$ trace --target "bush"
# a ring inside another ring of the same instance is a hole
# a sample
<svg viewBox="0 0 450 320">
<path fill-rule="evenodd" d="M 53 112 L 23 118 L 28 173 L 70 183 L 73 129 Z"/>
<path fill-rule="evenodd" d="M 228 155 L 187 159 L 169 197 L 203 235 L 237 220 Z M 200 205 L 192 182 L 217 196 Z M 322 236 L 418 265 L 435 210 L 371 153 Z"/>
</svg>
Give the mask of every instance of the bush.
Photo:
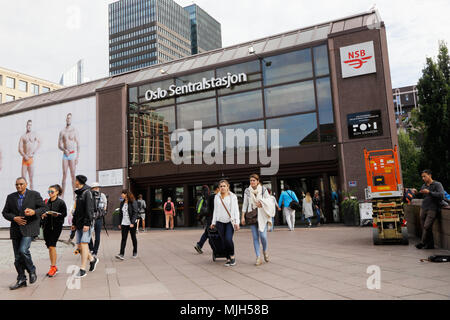
<svg viewBox="0 0 450 320">
<path fill-rule="evenodd" d="M 345 225 L 352 226 L 356 226 L 360 225 L 360 221 L 359 202 L 356 197 L 355 197 L 351 195 L 353 194 L 349 193 L 345 195 L 344 194 L 344 199 L 341 204 L 341 217 L 345 224 Z"/>
</svg>

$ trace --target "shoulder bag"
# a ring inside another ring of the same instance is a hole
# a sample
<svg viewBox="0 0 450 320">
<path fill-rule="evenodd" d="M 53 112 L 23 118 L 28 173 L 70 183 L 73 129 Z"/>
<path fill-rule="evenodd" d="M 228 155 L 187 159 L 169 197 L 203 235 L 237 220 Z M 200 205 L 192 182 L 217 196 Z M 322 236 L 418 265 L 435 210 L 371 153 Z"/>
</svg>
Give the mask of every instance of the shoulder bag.
<svg viewBox="0 0 450 320">
<path fill-rule="evenodd" d="M 286 191 L 286 195 L 287 193 L 288 195 L 292 200 L 290 203 L 289 208 L 293 210 L 300 210 L 300 206 L 299 202 L 295 201 L 295 200 L 288 191 Z"/>
<path fill-rule="evenodd" d="M 231 222 L 232 225 L 234 230 L 236 231 L 235 226 L 233 222 L 233 220 L 230 213 L 225 205 L 221 196 L 219 194 L 220 201 L 221 199 L 222 204 L 225 209 L 227 213 L 230 218 Z M 230 197 L 231 199 L 231 196 Z"/>
</svg>

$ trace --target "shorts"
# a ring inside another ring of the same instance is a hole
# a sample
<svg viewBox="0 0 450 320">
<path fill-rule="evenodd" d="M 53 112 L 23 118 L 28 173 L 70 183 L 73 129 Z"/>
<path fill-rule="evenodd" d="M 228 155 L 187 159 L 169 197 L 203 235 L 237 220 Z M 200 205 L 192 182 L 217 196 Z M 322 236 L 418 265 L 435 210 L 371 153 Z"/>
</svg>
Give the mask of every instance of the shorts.
<svg viewBox="0 0 450 320">
<path fill-rule="evenodd" d="M 60 226 L 54 226 L 53 229 L 49 226 L 44 227 L 43 233 L 44 235 L 45 245 L 46 243 L 47 248 L 52 247 L 56 247 L 57 242 L 61 234 L 62 230 L 62 225 Z"/>
<path fill-rule="evenodd" d="M 28 158 L 30 159 L 26 160 L 23 158 L 22 163 L 22 165 L 30 167 L 33 163 L 34 162 L 33 158 Z"/>
<path fill-rule="evenodd" d="M 76 153 L 75 151 L 71 151 L 68 157 L 66 154 L 63 154 L 63 160 L 66 160 L 71 161 L 76 159 Z"/>
<path fill-rule="evenodd" d="M 140 213 L 140 218 L 143 220 L 145 220 L 146 216 L 146 214 L 144 213 Z"/>
<path fill-rule="evenodd" d="M 82 228 L 81 230 L 76 229 L 76 244 L 85 243 L 90 243 L 91 239 L 92 232 L 91 231 L 91 227 L 87 232 L 83 232 Z"/>
</svg>

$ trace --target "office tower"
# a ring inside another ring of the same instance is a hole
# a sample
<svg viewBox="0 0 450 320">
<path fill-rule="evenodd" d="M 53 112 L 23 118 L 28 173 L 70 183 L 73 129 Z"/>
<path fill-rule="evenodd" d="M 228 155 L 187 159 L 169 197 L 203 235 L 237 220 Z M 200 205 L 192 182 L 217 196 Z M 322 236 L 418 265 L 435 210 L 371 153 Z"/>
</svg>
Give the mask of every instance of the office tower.
<svg viewBox="0 0 450 320">
<path fill-rule="evenodd" d="M 191 28 L 189 14 L 183 7 L 171 0 L 120 0 L 109 5 L 109 43 L 110 75 L 114 75 L 156 64 L 178 59 L 191 55 Z"/>
<path fill-rule="evenodd" d="M 66 71 L 63 74 L 60 80 L 60 84 L 64 86 L 70 86 L 82 84 L 82 83 L 87 81 L 84 76 L 84 62 L 83 60 L 79 60 L 78 62 Z"/>
<path fill-rule="evenodd" d="M 189 5 L 183 9 L 188 10 L 191 24 L 191 50 L 193 55 L 196 54 L 212 50 L 217 49 L 222 47 L 221 24 L 218 22 L 206 12 L 196 4 Z"/>
</svg>

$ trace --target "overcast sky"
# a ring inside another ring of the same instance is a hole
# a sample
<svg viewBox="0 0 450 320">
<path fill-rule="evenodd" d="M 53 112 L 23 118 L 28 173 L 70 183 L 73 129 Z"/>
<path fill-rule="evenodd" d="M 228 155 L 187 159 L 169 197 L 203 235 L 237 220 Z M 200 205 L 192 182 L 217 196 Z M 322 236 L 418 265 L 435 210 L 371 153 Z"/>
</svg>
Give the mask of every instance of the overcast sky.
<svg viewBox="0 0 450 320">
<path fill-rule="evenodd" d="M 439 39 L 450 42 L 450 1 L 446 0 L 421 1 L 417 0 L 348 0 L 342 1 L 316 0 L 198 0 L 194 1 L 221 23 L 224 47 L 324 22 L 369 10 L 375 3 L 387 28 L 391 71 L 393 86 L 398 87 L 416 83 L 420 76 L 426 57 L 436 57 Z M 17 0 L 12 1 L 0 0 L 0 66 L 55 82 L 59 82 L 62 73 L 82 58 L 85 59 L 85 70 L 87 78 L 94 80 L 108 75 L 108 4 L 116 1 L 108 0 Z M 195 2 L 190 0 L 176 0 L 182 6 Z"/>
</svg>

